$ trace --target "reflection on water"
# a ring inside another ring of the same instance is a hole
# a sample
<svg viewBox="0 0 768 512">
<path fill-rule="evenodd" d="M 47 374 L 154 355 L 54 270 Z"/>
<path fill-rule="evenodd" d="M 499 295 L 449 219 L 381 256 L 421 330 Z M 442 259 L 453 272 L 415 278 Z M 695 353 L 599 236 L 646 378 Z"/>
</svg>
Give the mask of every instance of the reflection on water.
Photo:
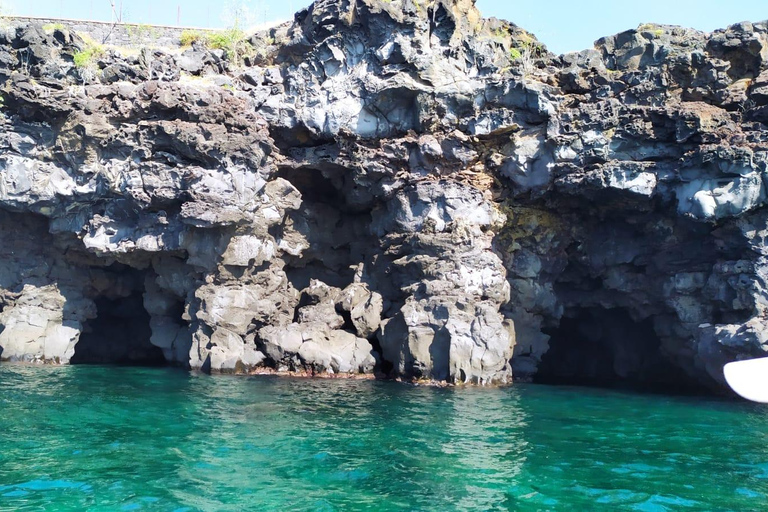
<svg viewBox="0 0 768 512">
<path fill-rule="evenodd" d="M 480 389 L 468 389 L 450 393 L 446 400 L 451 409 L 444 426 L 445 431 L 442 452 L 455 460 L 453 466 L 461 468 L 465 471 L 464 491 L 458 495 L 455 502 L 458 508 L 487 510 L 505 502 L 508 487 L 514 485 L 522 471 L 528 449 L 523 429 L 526 425 L 526 415 L 519 403 L 519 393 L 514 388 L 501 393 Z"/>
<path fill-rule="evenodd" d="M 736 402 L 651 396 L 564 387 L 520 386 L 503 389 L 433 389 L 382 382 L 213 377 L 166 369 L 0 366 L 0 510 L 565 510 L 761 509 L 768 500 L 768 409 Z"/>
</svg>

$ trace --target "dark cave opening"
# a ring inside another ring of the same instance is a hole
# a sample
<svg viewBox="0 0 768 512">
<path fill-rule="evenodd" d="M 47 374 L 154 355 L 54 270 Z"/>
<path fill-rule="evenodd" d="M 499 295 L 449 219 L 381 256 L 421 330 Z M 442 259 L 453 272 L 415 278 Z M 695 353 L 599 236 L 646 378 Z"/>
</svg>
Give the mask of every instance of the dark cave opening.
<svg viewBox="0 0 768 512">
<path fill-rule="evenodd" d="M 155 366 L 165 366 L 167 362 L 160 348 L 151 344 L 150 316 L 144 307 L 142 292 L 136 291 L 127 297 L 111 299 L 104 297 L 95 298 L 97 317 L 87 323 L 75 347 L 75 353 L 70 362 L 72 364 L 109 364 Z"/>
<path fill-rule="evenodd" d="M 686 375 L 684 371 L 666 359 L 661 349 L 661 341 L 654 330 L 652 318 L 634 320 L 626 309 L 618 308 L 587 307 L 568 310 L 556 328 L 543 331 L 550 336 L 549 349 L 542 359 L 534 379 L 535 383 L 566 385 L 579 385 L 681 394 L 699 393 L 704 391 L 701 386 Z"/>
<path fill-rule="evenodd" d="M 284 167 L 279 170 L 278 176 L 290 182 L 302 195 L 302 208 L 297 212 L 291 213 L 292 228 L 307 237 L 309 245 L 300 256 L 287 258 L 285 270 L 288 279 L 296 290 L 302 290 L 309 286 L 312 279 L 316 279 L 328 285 L 343 289 L 353 282 L 358 266 L 365 260 L 372 244 L 371 229 L 373 203 L 368 191 L 349 181 L 343 168 Z M 283 238 L 283 226 L 278 226 L 270 229 L 270 233 L 278 240 Z"/>
<path fill-rule="evenodd" d="M 368 340 L 371 344 L 373 352 L 377 360 L 374 372 L 377 378 L 390 379 L 394 379 L 396 376 L 394 372 L 395 366 L 391 361 L 384 359 L 384 351 L 378 336 L 373 336 Z"/>
<path fill-rule="evenodd" d="M 269 127 L 270 135 L 279 149 L 284 151 L 297 148 L 310 148 L 333 144 L 333 139 L 313 132 L 303 126 L 289 128 L 270 126 Z"/>
<path fill-rule="evenodd" d="M 335 294 L 359 280 L 376 292 L 378 283 L 363 272 L 380 242 L 372 232 L 373 210 L 379 200 L 369 188 L 350 179 L 353 173 L 339 165 L 324 163 L 319 168 L 310 166 L 292 167 L 286 166 L 279 169 L 277 176 L 291 183 L 301 194 L 301 207 L 289 212 L 283 223 L 270 228 L 269 232 L 280 244 L 284 239 L 288 246 L 306 244 L 300 252 L 285 254 L 283 271 L 292 288 L 302 293 L 312 286 L 313 279 L 336 289 Z M 368 335 L 377 363 L 373 373 L 381 377 L 390 377 L 394 366 L 383 360 L 381 346 L 375 335 Z M 301 294 L 292 319 L 296 323 L 303 322 L 302 311 L 307 306 L 322 303 L 328 297 L 317 299 L 311 291 Z M 337 329 L 353 334 L 358 332 L 351 313 L 336 303 L 335 311 L 344 321 Z M 277 368 L 287 365 L 288 369 L 298 363 L 268 358 L 264 364 Z"/>
<path fill-rule="evenodd" d="M 354 269 L 350 268 L 352 264 L 348 265 L 347 267 L 336 270 L 329 268 L 319 261 L 311 261 L 305 264 L 297 262 L 293 265 L 285 267 L 286 276 L 291 285 L 298 290 L 302 290 L 308 287 L 312 279 L 316 279 L 321 281 L 330 286 L 338 287 L 342 289 L 354 281 Z"/>
<path fill-rule="evenodd" d="M 324 164 L 318 168 L 309 166 L 293 167 L 280 167 L 276 175 L 290 182 L 301 193 L 303 202 L 308 205 L 325 205 L 347 215 L 370 215 L 378 201 L 375 195 L 368 185 L 357 183 L 352 177 L 354 173 L 349 169 L 339 165 L 331 164 Z"/>
<path fill-rule="evenodd" d="M 343 207 L 346 203 L 345 198 L 340 189 L 333 181 L 321 171 L 316 169 L 302 167 L 298 168 L 283 169 L 278 172 L 278 176 L 288 180 L 292 185 L 298 189 L 302 196 L 303 201 L 307 202 L 328 204 L 337 208 Z"/>
</svg>

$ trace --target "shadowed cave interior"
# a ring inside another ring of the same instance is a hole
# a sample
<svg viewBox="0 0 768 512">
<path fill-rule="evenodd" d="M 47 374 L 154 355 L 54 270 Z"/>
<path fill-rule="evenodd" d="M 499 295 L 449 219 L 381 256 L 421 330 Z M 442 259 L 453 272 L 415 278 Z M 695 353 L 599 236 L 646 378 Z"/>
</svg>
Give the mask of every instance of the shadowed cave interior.
<svg viewBox="0 0 768 512">
<path fill-rule="evenodd" d="M 97 317 L 87 322 L 78 342 L 75 347 L 75 353 L 70 362 L 74 364 L 110 364 L 156 366 L 166 365 L 166 361 L 160 348 L 151 344 L 150 316 L 144 307 L 141 291 L 135 291 L 126 298 L 111 299 L 102 297 L 96 299 Z"/>
<path fill-rule="evenodd" d="M 277 175 L 289 181 L 302 195 L 302 211 L 292 216 L 294 227 L 308 237 L 311 246 L 299 257 L 286 257 L 287 263 L 285 270 L 288 279 L 298 291 L 308 287 L 313 278 L 331 286 L 344 288 L 353 282 L 355 270 L 359 264 L 365 260 L 365 251 L 374 245 L 370 237 L 370 230 L 372 205 L 367 202 L 367 193 L 355 194 L 356 186 L 345 182 L 345 173 L 343 169 L 322 170 L 303 167 L 280 170 Z M 275 238 L 282 238 L 281 229 L 270 230 Z"/>
<path fill-rule="evenodd" d="M 590 307 L 569 309 L 561 320 L 559 326 L 543 331 L 550 336 L 550 348 L 543 358 L 533 382 L 545 384 L 580 385 L 685 394 L 705 391 L 700 384 L 687 376 L 684 371 L 668 360 L 663 353 L 660 340 L 653 327 L 652 317 L 637 321 L 623 308 Z"/>
</svg>

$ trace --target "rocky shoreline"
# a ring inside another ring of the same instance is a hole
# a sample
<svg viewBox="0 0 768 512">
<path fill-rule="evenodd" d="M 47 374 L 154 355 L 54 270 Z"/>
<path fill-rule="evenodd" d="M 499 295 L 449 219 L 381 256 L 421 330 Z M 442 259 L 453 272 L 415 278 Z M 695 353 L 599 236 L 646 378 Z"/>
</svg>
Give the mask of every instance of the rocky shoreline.
<svg viewBox="0 0 768 512">
<path fill-rule="evenodd" d="M 768 24 L 744 23 L 708 34 L 678 27 L 648 25 L 597 41 L 594 49 L 555 57 L 527 31 L 507 22 L 482 18 L 471 0 L 318 0 L 288 23 L 243 40 L 245 50 L 216 49 L 202 40 L 177 49 L 105 47 L 65 27 L 10 21 L 0 29 L 0 76 L 3 80 L 0 141 L 0 360 L 29 362 L 174 364 L 210 372 L 352 375 L 382 374 L 397 379 L 492 384 L 531 380 L 613 382 L 719 389 L 725 361 L 765 355 L 768 332 L 766 175 L 768 167 Z"/>
</svg>

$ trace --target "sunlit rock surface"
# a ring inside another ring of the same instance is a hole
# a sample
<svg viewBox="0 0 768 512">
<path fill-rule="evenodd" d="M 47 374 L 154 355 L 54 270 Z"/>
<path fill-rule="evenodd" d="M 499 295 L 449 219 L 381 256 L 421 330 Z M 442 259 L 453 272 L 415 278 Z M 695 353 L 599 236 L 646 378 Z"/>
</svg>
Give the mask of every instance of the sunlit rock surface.
<svg viewBox="0 0 768 512">
<path fill-rule="evenodd" d="M 215 372 L 296 372 L 315 375 L 361 374 L 483 384 L 529 379 L 650 384 L 672 388 L 719 385 L 723 362 L 766 353 L 768 197 L 765 184 L 768 156 L 768 25 L 744 23 L 709 34 L 677 27 L 649 25 L 597 41 L 594 49 L 556 57 L 520 27 L 494 19 L 483 19 L 470 0 L 319 0 L 288 23 L 251 37 L 244 61 L 198 42 L 189 48 L 127 50 L 112 47 L 76 67 L 73 56 L 93 43 L 66 29 L 11 22 L 0 31 L 0 74 L 4 84 L 0 142 L 0 359 L 39 362 L 166 362 Z"/>
</svg>

